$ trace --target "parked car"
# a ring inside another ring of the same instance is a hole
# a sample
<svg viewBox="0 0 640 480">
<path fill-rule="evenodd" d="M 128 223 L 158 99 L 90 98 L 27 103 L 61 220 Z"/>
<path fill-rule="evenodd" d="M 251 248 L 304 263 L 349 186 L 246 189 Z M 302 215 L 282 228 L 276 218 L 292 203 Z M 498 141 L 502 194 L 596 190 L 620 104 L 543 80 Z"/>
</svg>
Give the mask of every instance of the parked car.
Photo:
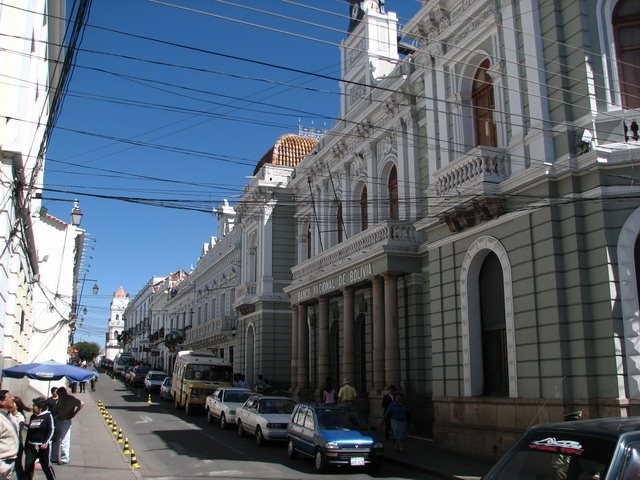
<svg viewBox="0 0 640 480">
<path fill-rule="evenodd" d="M 150 393 L 154 391 L 159 391 L 163 381 L 167 377 L 167 373 L 163 371 L 155 370 L 150 370 L 146 375 L 144 379 L 144 387 L 145 391 Z"/>
<path fill-rule="evenodd" d="M 382 441 L 353 406 L 344 405 L 308 404 L 301 403 L 296 406 L 287 428 L 287 451 L 290 459 L 295 459 L 298 453 L 314 458 L 316 470 L 321 473 L 325 472 L 329 466 L 334 465 L 338 466 L 367 467 L 374 471 L 378 471 L 384 456 L 384 449 Z"/>
<path fill-rule="evenodd" d="M 573 421 L 535 426 L 529 429 L 482 479 L 487 480 L 536 479 L 554 479 L 563 478 L 569 480 L 597 479 L 618 480 L 635 479 L 640 478 L 640 417 L 628 417 Z"/>
<path fill-rule="evenodd" d="M 262 445 L 268 440 L 285 441 L 287 437 L 287 425 L 289 422 L 296 402 L 288 397 L 252 395 L 245 402 L 241 407 L 236 410 L 236 419 L 238 435 L 243 437 L 246 433 L 253 434 L 258 445 Z"/>
<path fill-rule="evenodd" d="M 151 369 L 147 366 L 140 365 L 135 367 L 129 374 L 128 383 L 130 387 L 134 387 L 138 385 L 142 385 L 147 374 Z"/>
<path fill-rule="evenodd" d="M 171 400 L 173 397 L 171 391 L 171 387 L 172 377 L 168 376 L 163 381 L 160 387 L 159 395 L 161 400 Z"/>
<path fill-rule="evenodd" d="M 212 423 L 219 421 L 222 429 L 225 429 L 229 425 L 236 423 L 236 409 L 240 407 L 252 394 L 251 390 L 245 388 L 229 387 L 223 387 L 217 389 L 213 394 L 207 397 L 205 407 L 208 422 Z"/>
</svg>

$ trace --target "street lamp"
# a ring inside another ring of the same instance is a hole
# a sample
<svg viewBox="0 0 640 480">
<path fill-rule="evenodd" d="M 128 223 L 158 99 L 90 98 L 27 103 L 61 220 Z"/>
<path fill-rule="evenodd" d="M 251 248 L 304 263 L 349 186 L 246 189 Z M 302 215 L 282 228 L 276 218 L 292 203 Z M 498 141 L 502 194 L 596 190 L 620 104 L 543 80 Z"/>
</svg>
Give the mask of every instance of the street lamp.
<svg viewBox="0 0 640 480">
<path fill-rule="evenodd" d="M 74 200 L 74 206 L 71 212 L 71 221 L 72 225 L 77 227 L 80 225 L 83 215 L 83 213 L 79 207 L 78 202 L 78 200 Z"/>
</svg>

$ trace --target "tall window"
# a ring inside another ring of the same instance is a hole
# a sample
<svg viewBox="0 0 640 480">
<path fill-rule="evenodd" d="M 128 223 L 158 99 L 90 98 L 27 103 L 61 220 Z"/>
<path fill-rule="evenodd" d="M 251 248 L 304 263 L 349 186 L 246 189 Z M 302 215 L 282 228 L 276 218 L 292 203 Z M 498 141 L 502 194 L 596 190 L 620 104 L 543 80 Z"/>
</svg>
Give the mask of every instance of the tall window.
<svg viewBox="0 0 640 480">
<path fill-rule="evenodd" d="M 497 146 L 497 138 L 495 126 L 493 119 L 493 111 L 495 107 L 494 94 L 492 80 L 486 72 L 490 65 L 489 60 L 485 60 L 479 67 L 474 79 L 472 96 L 473 100 L 474 114 L 474 124 L 476 136 L 476 145 Z"/>
<path fill-rule="evenodd" d="M 640 108 L 640 8 L 637 0 L 620 0 L 614 10 L 612 20 L 615 37 L 618 62 L 618 68 L 623 108 Z"/>
<path fill-rule="evenodd" d="M 307 247 L 307 259 L 310 259 L 312 256 L 312 227 L 311 223 L 308 224 L 307 233 L 306 245 Z"/>
<path fill-rule="evenodd" d="M 399 202 L 398 189 L 397 170 L 395 164 L 391 170 L 389 174 L 388 186 L 388 190 L 390 214 L 390 218 L 394 220 L 399 220 Z"/>
<path fill-rule="evenodd" d="M 492 252 L 487 255 L 480 270 L 479 279 L 480 309 L 481 317 L 483 362 L 484 372 L 484 395 L 509 396 L 506 337 L 506 329 L 502 267 L 497 256 Z"/>
<path fill-rule="evenodd" d="M 337 204 L 337 211 L 336 215 L 337 229 L 337 240 L 339 244 L 343 241 L 344 231 L 344 225 L 342 207 L 342 203 L 338 199 Z"/>
<path fill-rule="evenodd" d="M 368 228 L 368 200 L 367 189 L 366 185 L 363 185 L 360 195 L 360 210 L 361 230 L 363 231 Z"/>
</svg>

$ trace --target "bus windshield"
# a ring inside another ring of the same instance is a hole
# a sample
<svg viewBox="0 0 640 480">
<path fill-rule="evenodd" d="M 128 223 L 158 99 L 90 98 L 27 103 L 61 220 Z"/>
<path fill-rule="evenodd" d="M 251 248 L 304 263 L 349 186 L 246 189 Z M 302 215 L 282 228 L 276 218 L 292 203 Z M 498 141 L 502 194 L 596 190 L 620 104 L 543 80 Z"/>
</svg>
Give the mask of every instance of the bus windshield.
<svg viewBox="0 0 640 480">
<path fill-rule="evenodd" d="M 220 366 L 212 365 L 188 364 L 185 371 L 184 378 L 186 380 L 192 380 L 209 381 L 225 383 L 231 383 L 232 379 L 232 367 L 228 365 Z"/>
<path fill-rule="evenodd" d="M 136 363 L 134 357 L 130 356 L 123 356 L 118 359 L 117 364 L 121 366 L 132 366 Z"/>
</svg>

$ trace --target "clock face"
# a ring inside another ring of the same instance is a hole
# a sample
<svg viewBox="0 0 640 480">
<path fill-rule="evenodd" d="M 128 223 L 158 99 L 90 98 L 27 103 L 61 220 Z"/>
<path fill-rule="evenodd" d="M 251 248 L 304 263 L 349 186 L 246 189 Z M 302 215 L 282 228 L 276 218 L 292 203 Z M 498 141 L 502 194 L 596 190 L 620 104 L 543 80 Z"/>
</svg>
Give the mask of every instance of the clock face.
<svg viewBox="0 0 640 480">
<path fill-rule="evenodd" d="M 368 11 L 374 11 L 379 13 L 379 6 L 377 1 L 375 0 L 366 0 L 364 3 L 364 9 Z"/>
</svg>

